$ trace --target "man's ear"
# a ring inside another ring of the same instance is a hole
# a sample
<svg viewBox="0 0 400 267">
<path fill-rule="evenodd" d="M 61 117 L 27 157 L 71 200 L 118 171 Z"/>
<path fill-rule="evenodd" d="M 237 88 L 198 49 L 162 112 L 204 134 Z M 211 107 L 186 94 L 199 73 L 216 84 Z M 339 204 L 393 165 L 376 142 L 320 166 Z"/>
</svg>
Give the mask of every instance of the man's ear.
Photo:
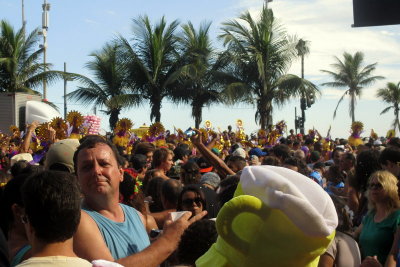
<svg viewBox="0 0 400 267">
<path fill-rule="evenodd" d="M 119 167 L 120 177 L 120 182 L 122 182 L 124 178 L 124 171 L 122 167 L 122 166 Z"/>
</svg>

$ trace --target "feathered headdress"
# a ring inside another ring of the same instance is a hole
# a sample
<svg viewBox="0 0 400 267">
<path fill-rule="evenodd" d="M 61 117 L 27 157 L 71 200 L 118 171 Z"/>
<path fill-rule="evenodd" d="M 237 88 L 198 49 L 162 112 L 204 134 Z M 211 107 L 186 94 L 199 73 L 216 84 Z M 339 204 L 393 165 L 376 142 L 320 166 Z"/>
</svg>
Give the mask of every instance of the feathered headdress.
<svg viewBox="0 0 400 267">
<path fill-rule="evenodd" d="M 84 116 L 83 118 L 82 114 L 77 111 L 70 111 L 67 115 L 67 122 L 69 125 L 68 130 L 68 134 L 69 138 L 78 139 L 82 138 L 81 137 L 81 125 L 82 125 L 84 121 Z"/>
<path fill-rule="evenodd" d="M 361 134 L 364 126 L 362 122 L 358 121 L 356 121 L 352 123 L 351 128 L 352 132 L 350 137 L 348 138 L 349 144 L 353 146 L 354 147 L 356 147 L 362 144 L 363 144 L 363 142 L 360 137 Z"/>
<path fill-rule="evenodd" d="M 112 142 L 118 146 L 124 147 L 127 147 L 130 139 L 130 130 L 133 125 L 132 121 L 130 119 L 126 118 L 121 118 L 116 124 L 116 128 L 115 126 L 114 131 L 115 135 Z"/>
<path fill-rule="evenodd" d="M 56 138 L 60 140 L 65 139 L 67 136 L 67 131 L 68 127 L 65 121 L 61 118 L 59 117 L 55 117 L 57 118 L 53 118 L 49 125 L 51 127 L 56 131 Z M 49 138 L 49 133 L 48 126 L 45 122 L 45 124 L 42 124 L 39 128 L 40 132 L 40 136 L 45 140 L 48 140 Z"/>
</svg>

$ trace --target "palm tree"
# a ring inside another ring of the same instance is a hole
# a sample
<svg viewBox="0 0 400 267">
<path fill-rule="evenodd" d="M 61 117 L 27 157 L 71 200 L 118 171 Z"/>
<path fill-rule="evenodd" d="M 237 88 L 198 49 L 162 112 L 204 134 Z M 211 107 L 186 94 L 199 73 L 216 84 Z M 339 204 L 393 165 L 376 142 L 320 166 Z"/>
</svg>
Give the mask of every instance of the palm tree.
<svg viewBox="0 0 400 267">
<path fill-rule="evenodd" d="M 217 56 L 213 51 L 209 36 L 209 30 L 211 23 L 203 23 L 197 32 L 192 23 L 190 22 L 182 26 L 183 33 L 179 41 L 182 51 L 182 61 L 184 65 L 181 70 L 180 86 L 173 91 L 171 98 L 176 102 L 190 103 L 192 110 L 192 116 L 195 120 L 195 127 L 199 128 L 202 118 L 202 110 L 204 106 L 209 106 L 213 103 L 223 102 L 223 85 L 222 81 L 223 76 L 228 76 L 223 71 L 224 63 L 220 60 L 218 60 Z"/>
<path fill-rule="evenodd" d="M 78 87 L 78 89 L 68 94 L 68 98 L 78 101 L 87 106 L 92 104 L 93 105 L 100 108 L 103 106 L 106 108 L 105 113 L 110 116 L 109 121 L 110 127 L 113 131 L 118 120 L 119 115 L 122 109 L 140 104 L 140 97 L 137 95 L 132 93 L 131 94 L 126 82 L 126 67 L 119 57 L 119 48 L 117 44 L 106 44 L 100 51 L 90 54 L 94 58 L 85 65 L 92 72 L 95 78 L 94 81 L 89 78 L 76 74 L 71 74 L 72 78 L 79 81 L 83 86 Z"/>
<path fill-rule="evenodd" d="M 224 40 L 224 44 L 227 48 L 226 53 L 231 60 L 232 64 L 232 73 L 242 81 L 230 84 L 231 89 L 243 92 L 244 100 L 255 102 L 257 108 L 255 118 L 261 125 L 261 129 L 266 129 L 272 122 L 273 103 L 282 105 L 289 99 L 294 96 L 300 96 L 303 94 L 315 95 L 319 92 L 316 86 L 312 83 L 295 75 L 287 74 L 287 71 L 291 65 L 292 61 L 296 56 L 295 44 L 295 40 L 287 35 L 286 31 L 275 20 L 272 10 L 263 8 L 260 19 L 257 23 L 252 17 L 248 11 L 242 14 L 239 18 L 243 24 L 237 20 L 233 20 L 223 23 L 223 34 L 219 36 Z"/>
<path fill-rule="evenodd" d="M 59 78 L 63 77 L 62 72 L 52 71 L 48 71 L 50 64 L 45 65 L 39 62 L 44 49 L 35 50 L 35 46 L 38 44 L 39 38 L 37 29 L 26 36 L 23 28 L 15 32 L 12 26 L 7 22 L 3 20 L 0 23 L 0 29 L 1 33 L 0 38 L 0 92 L 21 92 L 37 94 L 39 93 L 34 89 L 41 86 L 44 77 L 48 82 L 52 82 Z"/>
<path fill-rule="evenodd" d="M 396 127 L 400 130 L 399 114 L 400 94 L 400 82 L 396 84 L 391 82 L 390 82 L 385 86 L 387 87 L 379 89 L 377 93 L 377 97 L 381 98 L 384 102 L 391 105 L 387 107 L 379 114 L 383 114 L 389 111 L 389 110 L 393 108 L 395 117 L 393 124 L 394 130 L 396 130 Z"/>
<path fill-rule="evenodd" d="M 372 73 L 375 71 L 377 63 L 375 63 L 364 66 L 364 54 L 361 52 L 356 52 L 354 56 L 346 52 L 343 53 L 344 61 L 342 61 L 337 57 L 335 57 L 336 61 L 335 63 L 331 65 L 335 71 L 321 70 L 321 71 L 330 75 L 333 80 L 333 82 L 322 83 L 323 86 L 329 86 L 341 88 L 348 88 L 341 97 L 338 102 L 333 115 L 334 119 L 339 105 L 347 94 L 350 96 L 350 100 L 349 113 L 354 123 L 355 119 L 355 112 L 356 98 L 361 96 L 363 87 L 371 85 L 378 80 L 384 78 L 381 76 L 372 76 Z"/>
<path fill-rule="evenodd" d="M 164 17 L 153 27 L 150 22 L 147 16 L 141 16 L 137 19 L 134 19 L 134 36 L 132 46 L 126 39 L 121 36 L 119 42 L 123 50 L 121 57 L 124 58 L 128 71 L 128 81 L 131 89 L 144 99 L 149 101 L 151 107 L 150 120 L 160 122 L 161 114 L 162 100 L 169 95 L 176 85 L 179 75 L 180 63 L 178 59 L 179 57 L 177 50 L 177 38 L 174 33 L 179 24 L 177 20 L 168 25 Z"/>
<path fill-rule="evenodd" d="M 297 54 L 301 59 L 301 78 L 304 79 L 304 59 L 305 55 L 308 55 L 310 51 L 309 48 L 309 41 L 308 41 L 301 39 L 297 42 L 296 46 Z M 301 134 L 304 134 L 305 111 L 305 103 L 308 102 L 306 98 L 307 96 L 303 94 L 301 97 L 301 105 L 302 119 L 303 123 L 301 125 L 300 130 Z"/>
</svg>

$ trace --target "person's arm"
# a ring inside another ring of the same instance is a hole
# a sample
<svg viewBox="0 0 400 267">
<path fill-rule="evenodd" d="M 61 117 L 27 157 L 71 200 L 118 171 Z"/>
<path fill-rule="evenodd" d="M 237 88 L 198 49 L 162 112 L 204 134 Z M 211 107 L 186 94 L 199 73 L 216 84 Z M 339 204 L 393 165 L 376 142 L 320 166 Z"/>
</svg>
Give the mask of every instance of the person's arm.
<svg viewBox="0 0 400 267">
<path fill-rule="evenodd" d="M 362 231 L 363 225 L 364 224 L 360 224 L 353 234 L 353 238 L 357 241 L 359 240 L 359 237 Z"/>
<path fill-rule="evenodd" d="M 396 263 L 397 255 L 399 250 L 399 246 L 398 246 L 400 238 L 400 228 L 397 228 L 392 245 L 392 247 L 386 261 L 385 266 L 386 267 L 396 267 Z"/>
<path fill-rule="evenodd" d="M 85 259 L 91 262 L 92 260 L 102 259 L 110 261 L 114 261 L 114 260 L 101 234 L 95 221 L 85 212 L 81 210 L 81 218 L 76 233 L 74 234 L 73 241 L 74 252 L 76 253 L 78 257 Z"/>
<path fill-rule="evenodd" d="M 224 161 L 223 161 L 205 146 L 202 141 L 201 133 L 197 130 L 196 129 L 197 135 L 191 137 L 191 140 L 193 144 L 200 152 L 203 156 L 205 158 L 211 163 L 211 165 L 217 169 L 219 174 L 225 177 L 225 176 L 230 175 L 234 175 L 235 173 L 226 165 Z"/>
<path fill-rule="evenodd" d="M 33 121 L 29 126 L 28 124 L 27 130 L 25 134 L 24 139 L 21 145 L 20 150 L 21 153 L 28 153 L 32 137 L 32 135 L 35 130 L 38 126 L 40 124 L 36 121 Z"/>
<path fill-rule="evenodd" d="M 347 203 L 347 204 L 349 207 L 353 212 L 357 212 L 358 211 L 359 203 L 359 197 L 357 192 L 354 188 L 349 185 L 348 187 L 348 191 L 347 198 L 348 196 Z"/>
<path fill-rule="evenodd" d="M 210 150 L 214 147 L 216 143 L 219 138 L 218 134 L 215 135 L 214 134 L 212 140 L 208 143 L 206 147 Z"/>
<path fill-rule="evenodd" d="M 122 265 L 128 267 L 133 267 L 137 266 L 144 267 L 156 267 L 169 257 L 176 248 L 184 231 L 194 222 L 199 220 L 207 214 L 207 212 L 203 212 L 190 219 L 191 213 L 189 212 L 185 214 L 178 220 L 174 222 L 168 221 L 166 224 L 163 234 L 147 248 L 140 252 L 121 259 L 115 260 L 112 256 L 95 222 L 86 212 L 82 212 L 81 220 L 77 231 L 74 236 L 74 252 L 80 257 L 90 261 L 100 259 L 117 262 Z"/>
<path fill-rule="evenodd" d="M 329 254 L 325 253 L 324 254 L 320 256 L 320 261 L 319 259 L 318 267 L 333 267 L 334 265 L 334 260 Z"/>
</svg>

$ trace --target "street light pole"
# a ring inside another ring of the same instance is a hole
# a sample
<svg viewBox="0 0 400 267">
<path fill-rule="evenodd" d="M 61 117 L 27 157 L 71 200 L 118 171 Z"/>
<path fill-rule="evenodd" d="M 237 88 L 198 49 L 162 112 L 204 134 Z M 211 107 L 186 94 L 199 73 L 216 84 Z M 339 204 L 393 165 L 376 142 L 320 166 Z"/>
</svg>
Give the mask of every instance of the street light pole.
<svg viewBox="0 0 400 267">
<path fill-rule="evenodd" d="M 68 78 L 64 77 L 64 118 L 66 121 L 67 113 L 67 79 Z M 64 62 L 64 74 L 65 76 L 67 71 L 66 68 L 66 62 Z"/>
<path fill-rule="evenodd" d="M 43 55 L 44 71 L 46 71 L 46 64 L 47 40 L 47 34 L 49 23 L 49 16 L 50 4 L 45 0 L 44 0 L 44 4 L 42 4 L 42 10 L 43 8 L 42 17 L 42 30 L 41 34 L 43 35 L 43 43 L 42 47 L 44 52 Z M 47 101 L 47 87 L 46 80 L 47 79 L 43 78 L 43 100 Z"/>
</svg>

